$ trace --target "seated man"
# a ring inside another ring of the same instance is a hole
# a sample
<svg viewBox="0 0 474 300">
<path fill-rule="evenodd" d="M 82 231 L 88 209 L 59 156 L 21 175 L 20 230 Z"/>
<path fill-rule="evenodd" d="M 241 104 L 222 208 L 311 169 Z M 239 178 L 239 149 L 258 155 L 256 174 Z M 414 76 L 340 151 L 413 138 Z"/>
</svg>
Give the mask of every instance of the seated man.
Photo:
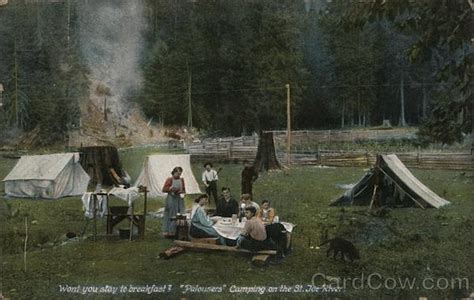
<svg viewBox="0 0 474 300">
<path fill-rule="evenodd" d="M 255 207 L 255 208 L 257 212 L 260 208 L 260 207 L 257 203 L 252 201 L 251 199 L 251 195 L 249 194 L 242 194 L 241 197 L 241 204 L 243 204 L 243 207 L 246 208 L 251 206 Z"/>
<path fill-rule="evenodd" d="M 257 211 L 256 217 L 261 220 L 264 224 L 265 225 L 272 224 L 274 221 L 275 213 L 275 209 L 271 207 L 270 208 L 270 203 L 268 200 L 264 200 L 261 205 L 261 209 Z"/>
<path fill-rule="evenodd" d="M 256 252 L 262 250 L 271 249 L 275 247 L 267 240 L 267 236 L 265 227 L 261 221 L 255 217 L 256 211 L 255 207 L 251 206 L 245 207 L 245 215 L 247 219 L 241 234 L 237 241 L 237 248 L 241 248 Z"/>
<path fill-rule="evenodd" d="M 190 236 L 196 238 L 201 238 L 218 237 L 221 244 L 225 246 L 225 239 L 218 234 L 216 230 L 212 226 L 215 222 L 211 221 L 209 217 L 206 214 L 204 207 L 208 202 L 208 194 L 201 194 L 195 201 L 195 205 L 191 214 L 191 219 Z"/>
<path fill-rule="evenodd" d="M 233 214 L 238 214 L 239 212 L 239 205 L 237 201 L 232 197 L 230 192 L 230 188 L 226 187 L 222 187 L 222 195 L 218 198 L 217 202 L 217 206 L 215 215 L 217 216 L 226 217 L 232 217 Z"/>
</svg>

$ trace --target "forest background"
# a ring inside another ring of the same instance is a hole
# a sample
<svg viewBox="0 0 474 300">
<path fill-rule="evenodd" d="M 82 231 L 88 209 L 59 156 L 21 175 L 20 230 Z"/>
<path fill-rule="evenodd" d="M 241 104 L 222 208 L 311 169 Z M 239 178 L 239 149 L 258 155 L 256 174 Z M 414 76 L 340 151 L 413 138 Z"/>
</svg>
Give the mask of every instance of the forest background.
<svg viewBox="0 0 474 300">
<path fill-rule="evenodd" d="M 375 126 L 388 119 L 392 124 L 421 126 L 420 135 L 427 140 L 449 144 L 463 139 L 472 129 L 472 9 L 468 1 L 325 1 L 318 0 L 292 1 L 184 1 L 111 1 L 39 1 L 11 0 L 0 8 L 0 82 L 4 88 L 1 96 L 0 131 L 3 138 L 35 130 L 39 136 L 38 143 L 43 145 L 66 140 L 70 129 L 81 125 L 81 106 L 90 98 L 92 81 L 105 82 L 93 91 L 115 99 L 106 110 L 126 118 L 125 112 L 133 105 L 139 106 L 147 118 L 165 125 L 191 126 L 215 136 L 238 135 L 269 129 L 283 129 L 286 124 L 286 83 L 291 86 L 293 129 L 320 129 Z"/>
</svg>

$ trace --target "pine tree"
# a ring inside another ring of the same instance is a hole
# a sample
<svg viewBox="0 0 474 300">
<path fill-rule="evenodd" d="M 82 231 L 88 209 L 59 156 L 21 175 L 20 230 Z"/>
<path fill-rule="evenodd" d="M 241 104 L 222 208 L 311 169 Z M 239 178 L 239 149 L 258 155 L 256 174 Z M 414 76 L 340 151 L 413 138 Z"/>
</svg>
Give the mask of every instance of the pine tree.
<svg viewBox="0 0 474 300">
<path fill-rule="evenodd" d="M 0 18 L 1 27 L 8 33 L 0 43 L 0 47 L 6 55 L 0 59 L 10 62 L 5 73 L 10 75 L 6 80 L 6 107 L 13 125 L 28 130 L 37 129 L 39 133 L 37 142 L 45 145 L 63 140 L 67 134 L 68 128 L 78 125 L 80 113 L 79 108 L 79 99 L 88 93 L 87 70 L 82 62 L 77 36 L 78 26 L 74 11 L 74 4 L 60 6 L 48 3 L 31 4 L 15 1 L 0 12 L 4 18 Z"/>
</svg>

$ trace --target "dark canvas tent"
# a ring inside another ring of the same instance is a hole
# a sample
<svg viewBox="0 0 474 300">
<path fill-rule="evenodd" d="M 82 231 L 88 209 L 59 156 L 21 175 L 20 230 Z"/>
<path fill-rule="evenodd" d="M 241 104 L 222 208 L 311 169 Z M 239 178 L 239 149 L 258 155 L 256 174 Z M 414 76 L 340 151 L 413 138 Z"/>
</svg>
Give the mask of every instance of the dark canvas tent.
<svg viewBox="0 0 474 300">
<path fill-rule="evenodd" d="M 356 185 L 331 203 L 332 206 L 337 205 L 370 205 L 373 200 L 374 205 L 401 206 L 415 206 L 425 208 L 433 207 L 438 208 L 450 203 L 450 202 L 440 197 L 418 180 L 406 167 L 395 154 L 389 155 L 378 155 L 375 166 L 368 172 L 364 176 Z"/>
</svg>

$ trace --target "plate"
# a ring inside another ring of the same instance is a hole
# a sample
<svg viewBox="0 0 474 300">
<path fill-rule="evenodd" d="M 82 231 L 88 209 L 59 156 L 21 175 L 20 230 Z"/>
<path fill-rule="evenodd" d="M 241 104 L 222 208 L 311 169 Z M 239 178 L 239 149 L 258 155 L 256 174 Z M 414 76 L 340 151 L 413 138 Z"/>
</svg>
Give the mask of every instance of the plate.
<svg viewBox="0 0 474 300">
<path fill-rule="evenodd" d="M 223 218 L 219 221 L 224 225 L 231 225 L 232 223 L 232 218 Z"/>
</svg>

